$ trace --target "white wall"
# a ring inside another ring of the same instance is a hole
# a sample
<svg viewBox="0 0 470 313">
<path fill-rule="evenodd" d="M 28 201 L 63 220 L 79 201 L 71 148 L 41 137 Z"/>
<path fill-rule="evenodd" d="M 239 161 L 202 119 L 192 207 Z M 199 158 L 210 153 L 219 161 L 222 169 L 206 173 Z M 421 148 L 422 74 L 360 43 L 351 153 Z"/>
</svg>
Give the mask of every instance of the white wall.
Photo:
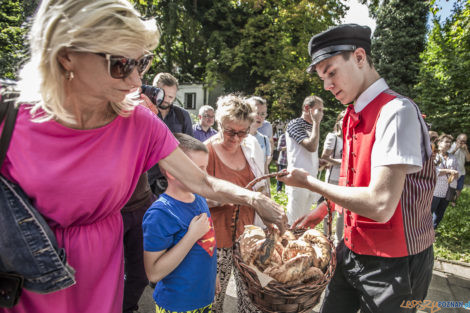
<svg viewBox="0 0 470 313">
<path fill-rule="evenodd" d="M 194 93 L 196 94 L 196 98 L 195 109 L 187 109 L 188 112 L 195 115 L 196 117 L 198 114 L 199 108 L 204 105 L 204 92 L 203 85 L 201 84 L 180 84 L 179 89 L 176 96 L 178 104 L 179 105 L 186 109 L 184 105 L 185 95 L 185 93 Z"/>
</svg>

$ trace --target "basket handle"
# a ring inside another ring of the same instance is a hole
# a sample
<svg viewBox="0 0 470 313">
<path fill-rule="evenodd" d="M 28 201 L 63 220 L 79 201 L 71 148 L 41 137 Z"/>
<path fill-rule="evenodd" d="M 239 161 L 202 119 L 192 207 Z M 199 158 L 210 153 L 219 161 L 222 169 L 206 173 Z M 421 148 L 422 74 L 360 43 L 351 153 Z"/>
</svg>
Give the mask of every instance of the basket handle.
<svg viewBox="0 0 470 313">
<path fill-rule="evenodd" d="M 279 176 L 283 176 L 288 175 L 288 171 L 283 170 L 282 171 L 270 173 L 256 178 L 250 182 L 245 186 L 245 189 L 252 189 L 253 186 L 260 181 L 265 180 L 263 179 Z M 232 242 L 234 243 L 236 239 L 236 227 L 238 223 L 239 215 L 240 205 L 236 205 L 234 211 L 233 210 L 231 229 L 232 227 Z"/>
<path fill-rule="evenodd" d="M 253 180 L 245 186 L 246 189 L 250 189 L 257 183 L 267 178 L 275 177 L 280 176 L 285 176 L 289 174 L 289 172 L 285 170 L 280 170 L 282 171 L 275 172 L 258 177 Z M 240 206 L 236 204 L 232 217 L 232 242 L 235 242 L 236 238 L 236 227 L 238 223 Z M 325 198 L 327 204 L 328 220 L 327 224 L 328 224 L 327 236 L 329 240 L 331 240 L 332 234 L 332 219 L 331 204 L 329 199 Z"/>
</svg>

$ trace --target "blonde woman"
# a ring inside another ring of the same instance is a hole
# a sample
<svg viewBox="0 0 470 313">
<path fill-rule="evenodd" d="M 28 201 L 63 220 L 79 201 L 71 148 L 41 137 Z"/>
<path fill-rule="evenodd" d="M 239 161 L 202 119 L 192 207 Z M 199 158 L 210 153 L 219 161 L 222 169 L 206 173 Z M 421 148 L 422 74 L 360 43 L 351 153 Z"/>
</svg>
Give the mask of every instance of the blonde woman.
<svg viewBox="0 0 470 313">
<path fill-rule="evenodd" d="M 35 16 L 31 34 L 31 58 L 22 71 L 20 85 L 22 93 L 17 120 L 9 149 L 1 170 L 2 175 L 20 186 L 32 200 L 33 204 L 49 224 L 57 239 L 59 246 L 65 250 L 69 264 L 75 269 L 76 285 L 50 294 L 41 294 L 23 290 L 19 303 L 11 309 L 0 309 L 0 312 L 70 313 L 81 312 L 119 313 L 122 309 L 123 283 L 123 228 L 120 210 L 130 198 L 141 175 L 159 161 L 162 168 L 181 181 L 193 192 L 220 202 L 251 204 L 265 221 L 273 223 L 284 229 L 286 221 L 281 208 L 262 194 L 249 191 L 210 177 L 191 162 L 178 147 L 178 142 L 160 120 L 146 108 L 132 99 L 138 97 L 136 90 L 141 86 L 141 77 L 150 65 L 153 55 L 149 52 L 157 46 L 159 35 L 155 21 L 143 21 L 136 10 L 125 0 L 44 0 Z"/>
</svg>

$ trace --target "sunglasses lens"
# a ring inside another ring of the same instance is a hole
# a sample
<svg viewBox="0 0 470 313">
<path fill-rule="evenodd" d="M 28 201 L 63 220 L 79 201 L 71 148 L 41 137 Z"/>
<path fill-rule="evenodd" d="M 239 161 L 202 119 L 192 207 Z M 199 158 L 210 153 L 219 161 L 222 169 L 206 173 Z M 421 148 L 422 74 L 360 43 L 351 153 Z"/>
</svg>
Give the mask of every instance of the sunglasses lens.
<svg viewBox="0 0 470 313">
<path fill-rule="evenodd" d="M 111 77 L 118 79 L 127 77 L 132 71 L 134 67 L 133 62 L 129 59 L 121 57 L 122 58 L 111 58 L 110 61 L 110 73 Z"/>
<path fill-rule="evenodd" d="M 150 67 L 153 57 L 153 55 L 145 55 L 139 60 L 138 61 L 138 70 L 139 74 L 143 75 L 148 69 Z"/>
<path fill-rule="evenodd" d="M 145 55 L 138 60 L 122 57 L 115 57 L 111 56 L 109 59 L 110 65 L 110 76 L 116 79 L 121 79 L 125 78 L 130 75 L 136 66 L 138 71 L 139 75 L 143 75 L 148 69 L 150 67 L 153 56 L 152 54 Z"/>
</svg>

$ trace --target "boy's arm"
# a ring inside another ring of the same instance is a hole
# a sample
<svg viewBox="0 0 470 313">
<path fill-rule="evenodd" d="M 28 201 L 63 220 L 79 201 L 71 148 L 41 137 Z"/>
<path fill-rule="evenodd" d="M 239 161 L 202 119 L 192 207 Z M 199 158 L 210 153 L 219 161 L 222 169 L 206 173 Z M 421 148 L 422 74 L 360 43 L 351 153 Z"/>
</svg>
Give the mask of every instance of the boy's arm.
<svg viewBox="0 0 470 313">
<path fill-rule="evenodd" d="M 144 265 L 146 274 L 149 281 L 156 283 L 172 272 L 182 261 L 197 241 L 209 231 L 210 223 L 206 213 L 202 213 L 201 215 L 195 216 L 192 220 L 187 232 L 177 244 L 169 250 L 165 250 L 153 252 L 149 251 L 144 251 Z"/>
<path fill-rule="evenodd" d="M 172 249 L 159 251 L 156 252 L 144 251 L 144 265 L 146 274 L 149 281 L 156 283 L 165 277 L 175 269 L 181 262 L 190 250 L 194 244 L 197 240 L 195 241 L 188 237 L 187 233 Z"/>
</svg>

